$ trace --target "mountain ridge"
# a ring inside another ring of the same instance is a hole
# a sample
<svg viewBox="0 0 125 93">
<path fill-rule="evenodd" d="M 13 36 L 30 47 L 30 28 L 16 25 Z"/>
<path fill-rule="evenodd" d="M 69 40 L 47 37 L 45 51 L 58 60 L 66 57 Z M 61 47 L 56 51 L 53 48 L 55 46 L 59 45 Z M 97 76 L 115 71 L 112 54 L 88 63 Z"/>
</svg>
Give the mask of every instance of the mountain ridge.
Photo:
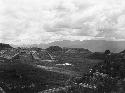
<svg viewBox="0 0 125 93">
<path fill-rule="evenodd" d="M 113 41 L 99 40 L 87 40 L 81 41 L 77 40 L 73 41 L 67 40 L 63 40 L 61 41 L 57 41 L 46 44 L 42 43 L 38 44 L 26 45 L 22 45 L 22 47 L 34 47 L 43 48 L 43 49 L 47 48 L 51 46 L 59 46 L 63 48 L 63 47 L 72 48 L 83 48 L 88 49 L 93 52 L 103 52 L 108 49 L 112 52 L 119 52 L 125 49 L 125 41 Z"/>
</svg>

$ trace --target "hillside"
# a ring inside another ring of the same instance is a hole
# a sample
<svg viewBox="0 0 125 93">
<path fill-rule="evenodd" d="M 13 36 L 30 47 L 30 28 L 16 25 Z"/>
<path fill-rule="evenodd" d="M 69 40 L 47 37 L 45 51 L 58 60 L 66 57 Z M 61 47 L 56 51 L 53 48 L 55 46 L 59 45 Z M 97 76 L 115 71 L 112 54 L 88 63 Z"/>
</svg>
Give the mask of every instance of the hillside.
<svg viewBox="0 0 125 93">
<path fill-rule="evenodd" d="M 81 48 L 63 48 L 62 50 L 56 51 L 49 51 L 44 49 L 36 48 L 8 48 L 10 49 L 5 49 L 0 51 L 0 88 L 1 88 L 7 93 L 112 93 L 112 91 L 119 91 L 119 87 L 118 82 L 122 82 L 123 85 L 125 83 L 123 82 L 125 77 L 124 73 L 125 69 L 124 58 L 124 51 L 123 51 L 119 53 L 111 53 L 111 64 L 107 66 L 104 63 L 104 61 L 105 57 L 103 52 L 92 52 L 87 49 Z M 116 90 L 112 89 L 116 86 Z M 107 88 L 108 90 L 105 89 Z M 104 91 L 101 90 L 103 89 Z"/>
<path fill-rule="evenodd" d="M 7 49 L 7 48 L 11 48 L 13 47 L 8 44 L 0 43 L 0 50 Z"/>
<path fill-rule="evenodd" d="M 18 62 L 19 63 L 10 63 L 12 64 L 8 63 L 0 64 L 0 87 L 2 87 L 6 92 L 7 93 L 32 93 L 44 90 L 48 88 L 63 86 L 64 86 L 64 85 L 66 81 L 67 79 L 68 81 L 69 76 L 64 74 L 54 72 L 50 71 L 49 71 L 35 67 L 31 65 L 26 64 Z"/>
</svg>

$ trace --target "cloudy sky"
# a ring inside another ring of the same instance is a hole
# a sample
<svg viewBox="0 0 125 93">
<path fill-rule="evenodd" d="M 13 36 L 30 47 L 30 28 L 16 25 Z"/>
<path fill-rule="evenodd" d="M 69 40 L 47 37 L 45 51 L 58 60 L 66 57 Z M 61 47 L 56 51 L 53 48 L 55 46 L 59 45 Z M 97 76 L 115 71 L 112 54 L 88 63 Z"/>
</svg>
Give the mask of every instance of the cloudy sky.
<svg viewBox="0 0 125 93">
<path fill-rule="evenodd" d="M 125 40 L 125 0 L 0 0 L 0 42 L 6 43 L 21 44 L 28 44 L 43 43 L 47 43 L 55 41 L 64 40 L 88 40 L 95 39 L 116 40 Z"/>
</svg>

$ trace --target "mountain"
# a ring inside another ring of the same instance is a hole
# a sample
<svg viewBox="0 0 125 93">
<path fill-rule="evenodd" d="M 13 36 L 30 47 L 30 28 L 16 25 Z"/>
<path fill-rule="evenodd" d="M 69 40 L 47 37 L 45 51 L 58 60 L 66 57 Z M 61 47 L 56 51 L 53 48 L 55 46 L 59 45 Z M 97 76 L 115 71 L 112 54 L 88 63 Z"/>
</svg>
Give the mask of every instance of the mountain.
<svg viewBox="0 0 125 93">
<path fill-rule="evenodd" d="M 23 45 L 23 47 L 37 47 L 42 48 L 44 49 L 49 47 L 50 46 L 57 46 L 71 48 L 83 48 L 88 49 L 93 52 L 103 52 L 108 49 L 112 52 L 119 52 L 124 50 L 125 48 L 125 41 L 112 41 L 98 40 L 90 40 L 78 41 L 80 40 L 72 41 L 68 40 L 64 40 L 62 41 L 56 41 L 51 43 L 45 44 L 43 43 L 39 44 L 27 45 Z"/>
<path fill-rule="evenodd" d="M 108 49 L 112 52 L 119 52 L 125 49 L 125 41 L 112 41 L 98 40 L 88 40 L 80 41 L 78 40 L 74 41 L 64 40 L 62 41 L 57 41 L 47 44 L 43 45 L 45 44 L 39 44 L 38 46 L 42 48 L 44 48 L 55 45 L 62 47 L 75 48 L 83 48 L 88 49 L 93 52 L 103 52 Z"/>
</svg>

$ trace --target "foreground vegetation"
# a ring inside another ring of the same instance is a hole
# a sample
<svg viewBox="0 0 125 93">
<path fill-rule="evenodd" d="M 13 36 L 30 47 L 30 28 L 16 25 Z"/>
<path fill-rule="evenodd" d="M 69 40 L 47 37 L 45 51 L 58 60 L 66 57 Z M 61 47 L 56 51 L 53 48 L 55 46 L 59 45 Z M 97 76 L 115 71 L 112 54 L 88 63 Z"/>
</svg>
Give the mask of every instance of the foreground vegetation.
<svg viewBox="0 0 125 93">
<path fill-rule="evenodd" d="M 44 90 L 50 88 L 55 87 L 64 86 L 64 82 L 66 82 L 66 81 L 69 77 L 65 75 L 53 72 L 48 71 L 34 67 L 34 66 L 18 62 L 19 63 L 11 63 L 1 64 L 0 67 L 0 87 L 2 87 L 6 92 L 7 93 L 32 93 Z"/>
</svg>

